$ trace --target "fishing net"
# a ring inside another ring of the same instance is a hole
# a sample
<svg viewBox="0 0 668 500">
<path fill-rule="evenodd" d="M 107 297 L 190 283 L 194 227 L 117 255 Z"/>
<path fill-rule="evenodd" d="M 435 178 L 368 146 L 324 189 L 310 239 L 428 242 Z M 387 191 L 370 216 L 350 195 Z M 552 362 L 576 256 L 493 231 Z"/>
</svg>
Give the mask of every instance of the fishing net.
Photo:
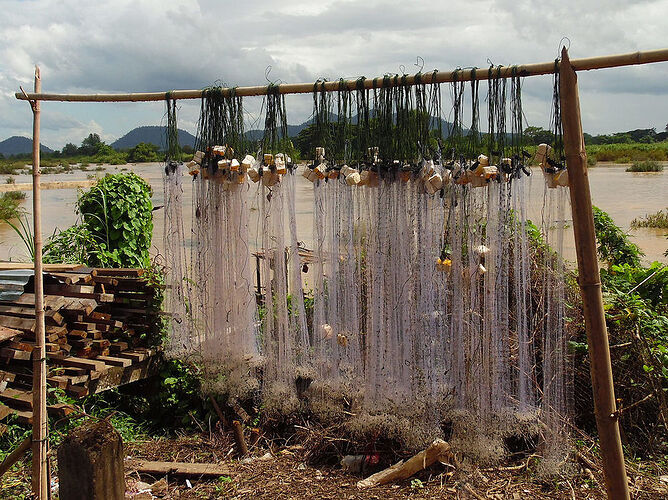
<svg viewBox="0 0 668 500">
<path fill-rule="evenodd" d="M 532 178 L 523 138 L 522 81 L 514 67 L 509 78 L 502 77 L 502 66 L 491 66 L 487 71 L 487 133 L 480 132 L 480 70 L 471 70 L 470 85 L 456 75 L 451 87 L 453 121 L 445 132 L 442 127 L 441 88 L 420 72 L 409 86 L 407 75 L 388 75 L 368 83 L 362 76 L 353 87 L 341 80 L 333 93 L 320 80 L 313 86 L 313 146 L 301 177 L 295 176 L 294 153 L 287 131 L 285 101 L 277 86 L 270 84 L 264 103 L 264 133 L 253 158 L 244 135 L 241 98 L 209 88 L 202 102 L 195 159 L 188 165 L 194 177 L 192 246 L 189 266 L 181 279 L 189 284 L 173 300 L 185 300 L 190 329 L 173 326 L 173 345 L 198 352 L 207 363 L 211 387 L 238 398 L 260 388 L 266 413 L 287 415 L 305 409 L 325 421 L 346 421 L 351 432 L 398 439 L 409 448 L 419 448 L 444 433 L 454 447 L 479 464 L 500 458 L 515 438 L 540 444 L 547 468 L 559 466 L 567 449 L 568 396 L 563 245 L 567 179 L 561 143 L 557 80 L 554 99 L 555 144 L 539 146 L 536 156 L 545 180 L 542 214 L 537 227 L 528 218 Z M 313 189 L 312 252 L 299 244 L 296 206 L 298 186 L 310 180 Z M 175 249 L 170 261 L 182 262 Z M 254 291 L 252 250 L 256 262 Z"/>
<path fill-rule="evenodd" d="M 181 153 L 178 141 L 177 113 L 176 101 L 168 97 L 166 103 L 167 110 L 166 145 L 166 155 L 163 173 L 164 223 L 163 246 L 164 250 L 166 287 L 164 300 L 165 310 L 171 313 L 169 340 L 166 351 L 170 356 L 179 357 L 187 355 L 193 342 L 192 336 L 193 332 L 188 321 L 187 306 L 189 302 L 188 287 L 186 281 L 185 239 L 183 215 L 183 182 L 184 164 L 180 161 Z"/>
<path fill-rule="evenodd" d="M 189 346 L 201 359 L 207 390 L 235 397 L 247 397 L 258 385 L 254 370 L 259 365 L 258 327 L 253 278 L 253 265 L 249 244 L 249 193 L 247 172 L 255 158 L 246 155 L 249 147 L 243 133 L 243 109 L 241 97 L 235 95 L 234 90 L 224 93 L 220 87 L 206 89 L 203 95 L 197 133 L 195 157 L 188 165 L 193 181 L 192 237 L 189 272 L 190 298 L 190 319 L 193 340 Z"/>
</svg>

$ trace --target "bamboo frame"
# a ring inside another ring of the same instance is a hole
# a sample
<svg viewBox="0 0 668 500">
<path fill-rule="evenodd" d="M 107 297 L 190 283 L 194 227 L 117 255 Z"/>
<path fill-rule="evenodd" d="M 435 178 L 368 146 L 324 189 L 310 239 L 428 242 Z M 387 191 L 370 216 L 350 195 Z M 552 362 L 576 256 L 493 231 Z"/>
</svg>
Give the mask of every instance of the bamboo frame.
<svg viewBox="0 0 668 500">
<path fill-rule="evenodd" d="M 514 76 L 522 77 L 552 74 L 558 69 L 561 76 L 562 121 L 564 128 L 564 142 L 567 159 L 577 256 L 590 352 L 592 357 L 592 377 L 597 425 L 599 433 L 608 495 L 615 500 L 629 498 L 628 488 L 620 439 L 609 354 L 609 348 L 602 304 L 589 184 L 586 169 L 586 155 L 580 120 L 579 99 L 575 71 L 609 68 L 668 61 L 668 49 L 569 60 L 567 51 L 564 47 L 561 61 L 511 66 L 495 67 L 491 75 L 506 78 Z M 34 352 L 33 403 L 37 418 L 33 418 L 33 492 L 38 499 L 46 499 L 48 494 L 47 470 L 46 361 L 44 354 L 44 312 L 43 303 L 41 213 L 39 165 L 40 101 L 95 102 L 128 102 L 161 101 L 167 99 L 197 99 L 205 95 L 206 90 L 179 90 L 164 92 L 113 94 L 41 94 L 40 69 L 36 67 L 34 94 L 15 93 L 17 99 L 30 101 L 34 115 L 33 128 L 33 205 L 34 209 L 36 332 L 37 346 Z M 490 71 L 483 69 L 464 69 L 448 72 L 433 72 L 390 79 L 389 85 L 412 85 L 489 79 Z M 256 96 L 276 92 L 283 94 L 312 93 L 315 83 L 298 83 L 264 86 L 227 88 L 220 90 L 225 94 L 232 92 L 239 96 Z M 354 90 L 359 86 L 368 89 L 384 85 L 383 78 L 323 82 L 317 87 L 325 91 L 338 91 L 343 87 Z"/>
<path fill-rule="evenodd" d="M 30 101 L 33 113 L 33 214 L 34 248 L 35 326 L 35 335 L 36 345 L 32 353 L 33 365 L 33 394 L 32 485 L 34 496 L 40 500 L 47 499 L 50 489 L 48 478 L 48 430 L 46 396 L 46 362 L 45 339 L 45 316 L 43 286 L 42 246 L 41 213 L 40 168 L 40 136 L 41 108 L 39 100 Z M 41 77 L 39 67 L 35 66 L 34 93 L 39 94 L 41 90 Z"/>
<path fill-rule="evenodd" d="M 562 51 L 562 63 L 560 69 L 560 94 L 564 145 L 569 179 L 572 216 L 578 267 L 578 282 L 583 302 L 585 324 L 589 349 L 591 377 L 594 396 L 595 415 L 604 467 L 604 474 L 608 498 L 616 500 L 629 500 L 629 492 L 619 428 L 618 414 L 616 406 L 609 346 L 599 271 L 591 197 L 586 163 L 587 159 L 581 122 L 577 76 L 569 61 L 568 53 L 565 46 Z"/>
<path fill-rule="evenodd" d="M 157 92 L 114 94 L 48 94 L 36 93 L 30 94 L 16 93 L 15 98 L 23 100 L 63 101 L 70 102 L 132 102 L 163 101 L 168 97 L 172 99 L 194 99 L 201 98 L 207 90 L 174 90 L 166 92 Z M 578 59 L 571 60 L 571 66 L 577 71 L 617 67 L 668 61 L 668 48 L 655 50 Z M 401 77 L 395 82 L 393 77 L 389 85 L 414 85 L 418 83 L 441 83 L 457 81 L 484 80 L 489 79 L 489 71 L 485 68 L 475 70 L 469 69 L 456 70 L 449 72 L 429 72 L 416 75 L 406 75 L 405 79 Z M 553 74 L 555 70 L 555 61 L 511 66 L 494 67 L 493 77 L 497 75 L 497 68 L 500 68 L 499 77 L 507 78 L 515 75 L 523 77 Z M 283 94 L 313 93 L 314 83 L 281 84 L 274 87 L 276 92 Z M 236 96 L 253 96 L 266 95 L 270 89 L 266 86 L 261 86 L 226 88 L 222 89 L 223 94 L 229 94 L 233 89 Z M 365 89 L 383 86 L 383 77 L 362 80 Z M 337 91 L 341 89 L 341 81 L 336 80 L 317 85 L 327 91 Z M 349 89 L 357 89 L 358 80 L 344 80 L 343 85 Z"/>
</svg>

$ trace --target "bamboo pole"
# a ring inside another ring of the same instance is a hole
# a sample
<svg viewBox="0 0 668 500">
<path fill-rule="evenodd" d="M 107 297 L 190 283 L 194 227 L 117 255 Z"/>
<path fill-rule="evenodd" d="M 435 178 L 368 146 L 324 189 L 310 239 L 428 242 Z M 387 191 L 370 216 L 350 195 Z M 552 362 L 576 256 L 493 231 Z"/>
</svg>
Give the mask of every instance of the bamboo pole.
<svg viewBox="0 0 668 500">
<path fill-rule="evenodd" d="M 40 500 L 48 499 L 49 486 L 47 470 L 48 466 L 47 458 L 48 438 L 46 396 L 45 318 L 43 290 L 42 254 L 41 208 L 40 173 L 40 100 L 31 101 L 33 114 L 33 208 L 34 252 L 35 331 L 36 346 L 32 353 L 33 359 L 33 433 L 32 484 L 34 497 Z M 37 95 L 41 92 L 41 80 L 39 67 L 36 66 L 34 88 Z"/>
<path fill-rule="evenodd" d="M 206 90 L 175 90 L 167 92 L 158 92 L 111 94 L 30 94 L 16 93 L 16 99 L 37 99 L 46 101 L 93 102 L 120 102 L 163 101 L 168 96 L 173 99 L 200 99 Z M 608 68 L 668 61 L 668 48 L 648 51 L 577 59 L 571 61 L 571 66 L 577 71 Z M 399 77 L 396 81 L 392 79 L 389 85 L 414 85 L 419 82 L 428 84 L 458 81 L 485 80 L 489 77 L 487 67 L 474 71 L 470 69 L 463 69 L 446 72 L 429 72 L 418 75 L 406 75 L 405 79 Z M 516 75 L 521 77 L 542 75 L 554 73 L 555 61 L 500 67 L 500 76 L 506 78 Z M 277 85 L 277 92 L 284 94 L 313 93 L 314 82 L 307 83 L 283 84 Z M 238 87 L 234 88 L 235 96 L 250 96 L 267 95 L 269 86 L 264 86 Z M 383 85 L 383 76 L 364 80 L 362 85 L 367 89 Z M 339 91 L 342 85 L 337 79 L 318 86 L 328 91 Z M 358 80 L 344 80 L 343 85 L 349 89 L 357 89 Z M 232 89 L 226 88 L 221 91 L 227 95 Z M 497 75 L 495 66 L 493 76 Z"/>
<path fill-rule="evenodd" d="M 608 338 L 605 320 L 597 255 L 594 223 L 589 183 L 586 165 L 586 154 L 581 122 L 578 90 L 576 73 L 569 61 L 568 52 L 564 46 L 560 70 L 560 95 L 564 144 L 569 180 L 574 234 L 578 266 L 578 281 L 583 302 L 585 323 L 588 341 L 595 412 L 608 498 L 615 500 L 629 499 L 629 493 L 615 399 Z"/>
</svg>

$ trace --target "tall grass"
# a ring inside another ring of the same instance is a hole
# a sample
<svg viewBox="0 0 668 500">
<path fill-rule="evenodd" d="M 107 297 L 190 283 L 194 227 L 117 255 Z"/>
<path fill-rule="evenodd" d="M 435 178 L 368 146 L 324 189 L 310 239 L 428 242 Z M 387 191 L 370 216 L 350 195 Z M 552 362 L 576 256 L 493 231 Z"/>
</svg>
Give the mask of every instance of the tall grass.
<svg viewBox="0 0 668 500">
<path fill-rule="evenodd" d="M 653 228 L 668 229 L 668 207 L 664 210 L 660 210 L 653 214 L 648 214 L 643 217 L 633 219 L 631 223 L 631 228 L 641 228 L 639 227 Z"/>
</svg>

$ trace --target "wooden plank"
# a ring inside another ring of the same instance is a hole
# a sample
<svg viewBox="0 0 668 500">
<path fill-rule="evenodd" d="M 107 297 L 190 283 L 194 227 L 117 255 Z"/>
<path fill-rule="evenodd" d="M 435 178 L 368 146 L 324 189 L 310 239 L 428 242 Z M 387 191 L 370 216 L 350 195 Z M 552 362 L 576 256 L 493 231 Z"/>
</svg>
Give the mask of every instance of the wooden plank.
<svg viewBox="0 0 668 500">
<path fill-rule="evenodd" d="M 65 272 L 69 270 L 74 270 L 82 268 L 81 264 L 43 264 L 43 270 L 47 272 L 53 271 L 58 272 Z M 15 262 L 0 262 L 0 271 L 12 270 L 27 269 L 31 270 L 34 269 L 34 263 L 30 262 L 29 263 Z"/>
<path fill-rule="evenodd" d="M 0 325 L 0 342 L 2 342 L 6 340 L 11 339 L 21 334 L 21 332 L 17 330 Z"/>
<path fill-rule="evenodd" d="M 105 276 L 96 276 L 93 278 L 93 282 L 97 284 L 103 284 L 105 285 L 114 287 L 114 286 L 118 285 L 118 279 L 116 278 Z"/>
<path fill-rule="evenodd" d="M 119 357 L 130 359 L 134 362 L 140 362 L 145 360 L 145 359 L 149 356 L 144 353 L 137 352 L 133 351 L 125 351 L 115 354 Z"/>
<path fill-rule="evenodd" d="M 55 364 L 80 368 L 83 368 L 90 371 L 104 371 L 106 367 L 104 363 L 72 356 L 67 357 L 58 355 L 52 355 L 47 352 L 47 357 Z"/>
<path fill-rule="evenodd" d="M 35 296 L 31 293 L 23 293 L 22 295 L 11 301 L 0 301 L 0 304 L 9 305 L 20 305 L 35 308 Z M 57 295 L 49 295 L 44 297 L 45 308 L 57 310 L 64 304 L 66 300 L 64 297 Z"/>
<path fill-rule="evenodd" d="M 112 342 L 110 345 L 110 351 L 113 353 L 119 353 L 124 351 L 128 349 L 128 347 L 129 347 L 127 342 L 120 341 L 118 342 Z"/>
<path fill-rule="evenodd" d="M 0 358 L 8 360 L 14 359 L 27 361 L 31 359 L 31 353 L 19 350 L 8 348 L 2 347 L 4 348 L 0 348 Z"/>
<path fill-rule="evenodd" d="M 96 268 L 91 271 L 92 276 L 96 277 L 99 276 L 110 276 L 114 277 L 121 276 L 131 276 L 136 277 L 141 276 L 145 273 L 143 269 L 131 268 Z"/>
<path fill-rule="evenodd" d="M 102 361 L 109 365 L 115 366 L 126 367 L 132 365 L 132 360 L 127 358 L 115 357 L 102 355 L 98 355 L 95 359 Z"/>
<path fill-rule="evenodd" d="M 30 353 L 35 349 L 35 343 L 23 340 L 13 340 L 7 342 L 4 346 L 9 348 L 24 351 Z"/>
<path fill-rule="evenodd" d="M 35 327 L 35 319 L 26 318 L 22 318 L 13 316 L 0 315 L 0 325 L 1 325 L 7 328 L 24 331 L 34 331 Z"/>
<path fill-rule="evenodd" d="M 22 318 L 34 319 L 35 315 L 33 308 L 29 308 L 18 306 L 9 306 L 0 304 L 0 315 L 11 316 Z M 63 317 L 59 312 L 52 310 L 45 311 L 45 319 L 47 320 L 47 324 L 59 325 L 63 325 Z"/>
<path fill-rule="evenodd" d="M 47 285 L 45 288 L 47 292 L 53 294 L 57 294 L 63 297 L 78 298 L 90 299 L 94 300 L 98 302 L 114 302 L 114 294 L 106 294 L 90 292 L 83 292 L 71 291 L 66 288 L 61 288 L 56 285 Z"/>
<path fill-rule="evenodd" d="M 0 420 L 3 420 L 5 417 L 11 413 L 12 413 L 12 410 L 4 404 L 0 403 Z"/>
<path fill-rule="evenodd" d="M 31 391 L 21 391 L 11 388 L 7 388 L 2 392 L 0 394 L 0 400 L 4 402 L 7 406 L 19 409 L 33 409 L 33 399 Z"/>
<path fill-rule="evenodd" d="M 207 478 L 217 478 L 221 476 L 230 476 L 233 472 L 227 467 L 212 463 L 195 463 L 173 462 L 162 462 L 141 460 L 137 460 L 135 469 L 137 472 L 161 476 L 168 475 L 184 477 Z"/>
<path fill-rule="evenodd" d="M 75 273 L 71 272 L 67 273 L 53 272 L 49 272 L 50 275 L 57 278 L 67 284 L 84 284 L 92 282 L 93 278 L 89 273 Z"/>
</svg>

